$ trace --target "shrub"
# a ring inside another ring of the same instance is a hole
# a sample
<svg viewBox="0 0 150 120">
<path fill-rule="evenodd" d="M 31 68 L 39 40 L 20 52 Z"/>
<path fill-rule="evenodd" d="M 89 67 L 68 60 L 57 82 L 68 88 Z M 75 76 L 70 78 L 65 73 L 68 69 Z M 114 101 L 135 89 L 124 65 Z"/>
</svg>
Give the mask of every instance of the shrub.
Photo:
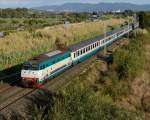
<svg viewBox="0 0 150 120">
<path fill-rule="evenodd" d="M 110 97 L 102 94 L 99 92 L 95 93 L 92 89 L 79 86 L 75 86 L 72 84 L 74 86 L 72 86 L 64 92 L 62 93 L 62 97 L 56 98 L 54 98 L 55 102 L 54 101 L 54 106 L 50 109 L 49 114 L 46 116 L 45 117 L 46 120 L 50 119 L 59 120 L 67 120 L 65 119 L 74 120 L 92 120 L 99 120 L 97 119 L 104 120 L 109 120 L 113 119 L 118 120 L 134 120 L 132 119 L 140 120 L 141 118 L 141 116 L 133 112 L 129 112 L 126 110 L 122 108 L 120 108 L 113 104 L 113 103 Z"/>
<path fill-rule="evenodd" d="M 137 39 L 135 40 L 136 39 L 132 40 L 131 40 L 130 44 L 128 46 L 124 47 L 123 48 L 116 51 L 113 57 L 114 58 L 112 68 L 116 70 L 118 74 L 120 80 L 123 79 L 129 79 L 127 78 L 131 79 L 140 74 L 144 68 L 145 60 L 144 48 L 142 44 L 142 41 L 141 41 Z"/>
</svg>

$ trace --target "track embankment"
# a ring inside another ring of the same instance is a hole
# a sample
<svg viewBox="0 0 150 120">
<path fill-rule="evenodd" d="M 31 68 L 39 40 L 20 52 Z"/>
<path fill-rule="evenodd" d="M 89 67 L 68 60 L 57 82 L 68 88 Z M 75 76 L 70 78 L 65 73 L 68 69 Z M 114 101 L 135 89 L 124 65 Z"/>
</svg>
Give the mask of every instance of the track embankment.
<svg viewBox="0 0 150 120">
<path fill-rule="evenodd" d="M 94 56 L 93 56 L 87 60 L 69 69 L 60 75 L 51 80 L 46 84 L 44 85 L 42 90 L 46 90 L 53 93 L 59 90 L 63 87 L 67 86 L 71 81 L 71 78 L 73 78 L 77 76 L 86 69 L 88 69 L 89 65 L 90 64 L 91 64 L 96 60 L 102 60 L 103 62 L 106 60 L 102 58 L 105 58 L 107 56 L 111 56 L 111 55 L 115 49 L 119 48 L 118 47 L 123 45 L 127 43 L 128 40 L 123 39 L 119 41 L 108 47 L 108 54 L 107 54 L 103 56 L 103 51 L 102 51 L 98 53 Z M 1 104 L 0 105 L 0 113 L 4 115 L 9 119 L 13 110 L 14 113 L 14 111 L 21 114 L 21 115 L 26 116 L 27 110 L 26 112 L 27 105 L 31 103 L 32 102 L 30 98 L 37 95 L 40 90 L 41 92 L 41 89 L 36 90 L 30 89 L 23 89 L 22 92 L 21 92 L 17 94 L 16 92 L 15 96 L 11 96 L 10 98 L 4 100 L 7 100 Z M 100 57 L 97 57 L 98 56 Z M 102 68 L 103 70 L 103 67 Z"/>
</svg>

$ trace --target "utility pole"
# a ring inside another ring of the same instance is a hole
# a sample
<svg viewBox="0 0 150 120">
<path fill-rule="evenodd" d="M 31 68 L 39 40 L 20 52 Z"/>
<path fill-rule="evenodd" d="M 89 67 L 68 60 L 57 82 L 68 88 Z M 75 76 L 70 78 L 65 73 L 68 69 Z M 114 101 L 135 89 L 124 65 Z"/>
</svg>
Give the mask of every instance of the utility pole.
<svg viewBox="0 0 150 120">
<path fill-rule="evenodd" d="M 134 21 L 133 22 L 134 24 L 137 23 L 137 14 L 135 12 L 134 17 Z M 134 34 L 135 32 L 135 39 L 137 37 L 136 32 L 135 30 Z"/>
<path fill-rule="evenodd" d="M 104 40 L 107 36 L 106 33 L 107 33 L 106 31 L 107 27 L 106 29 L 106 24 L 104 20 Z M 107 53 L 107 45 L 105 43 L 104 48 L 104 57 Z"/>
<path fill-rule="evenodd" d="M 1 9 L 1 18 L 2 16 L 2 7 Z"/>
<path fill-rule="evenodd" d="M 121 13 L 119 16 L 120 22 L 120 27 L 122 23 L 121 18 Z"/>
<path fill-rule="evenodd" d="M 130 29 L 129 31 L 130 27 L 129 25 L 131 24 L 129 24 L 130 20 L 129 22 L 129 15 L 128 18 L 128 38 L 129 40 Z"/>
</svg>

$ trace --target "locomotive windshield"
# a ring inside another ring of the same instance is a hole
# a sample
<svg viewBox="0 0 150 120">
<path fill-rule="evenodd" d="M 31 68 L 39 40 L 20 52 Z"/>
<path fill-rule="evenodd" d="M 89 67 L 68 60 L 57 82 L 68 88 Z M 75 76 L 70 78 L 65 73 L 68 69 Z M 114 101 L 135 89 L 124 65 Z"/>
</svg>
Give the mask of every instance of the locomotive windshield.
<svg viewBox="0 0 150 120">
<path fill-rule="evenodd" d="M 23 68 L 25 70 L 30 70 L 31 68 L 31 66 L 29 65 L 24 65 Z"/>
<path fill-rule="evenodd" d="M 38 66 L 36 65 L 32 65 L 32 68 L 30 69 L 34 70 L 38 70 Z"/>
<path fill-rule="evenodd" d="M 24 64 L 23 67 L 24 70 L 38 70 L 38 65 L 37 64 L 29 63 L 28 62 Z"/>
</svg>

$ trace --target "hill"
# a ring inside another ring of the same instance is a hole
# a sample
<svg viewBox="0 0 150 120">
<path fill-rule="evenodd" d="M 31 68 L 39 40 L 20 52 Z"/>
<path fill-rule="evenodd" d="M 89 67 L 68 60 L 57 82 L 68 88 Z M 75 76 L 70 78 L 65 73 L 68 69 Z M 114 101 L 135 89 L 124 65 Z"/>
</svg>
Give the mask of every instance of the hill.
<svg viewBox="0 0 150 120">
<path fill-rule="evenodd" d="M 149 11 L 150 9 L 150 5 L 148 4 L 139 5 L 128 3 L 100 3 L 96 4 L 84 3 L 66 3 L 62 5 L 60 5 L 46 6 L 42 6 L 34 8 L 33 9 L 41 10 L 54 11 L 65 11 L 80 12 L 85 12 L 100 11 L 109 11 L 116 10 L 120 9 L 122 11 L 127 10 L 142 11 Z"/>
</svg>

